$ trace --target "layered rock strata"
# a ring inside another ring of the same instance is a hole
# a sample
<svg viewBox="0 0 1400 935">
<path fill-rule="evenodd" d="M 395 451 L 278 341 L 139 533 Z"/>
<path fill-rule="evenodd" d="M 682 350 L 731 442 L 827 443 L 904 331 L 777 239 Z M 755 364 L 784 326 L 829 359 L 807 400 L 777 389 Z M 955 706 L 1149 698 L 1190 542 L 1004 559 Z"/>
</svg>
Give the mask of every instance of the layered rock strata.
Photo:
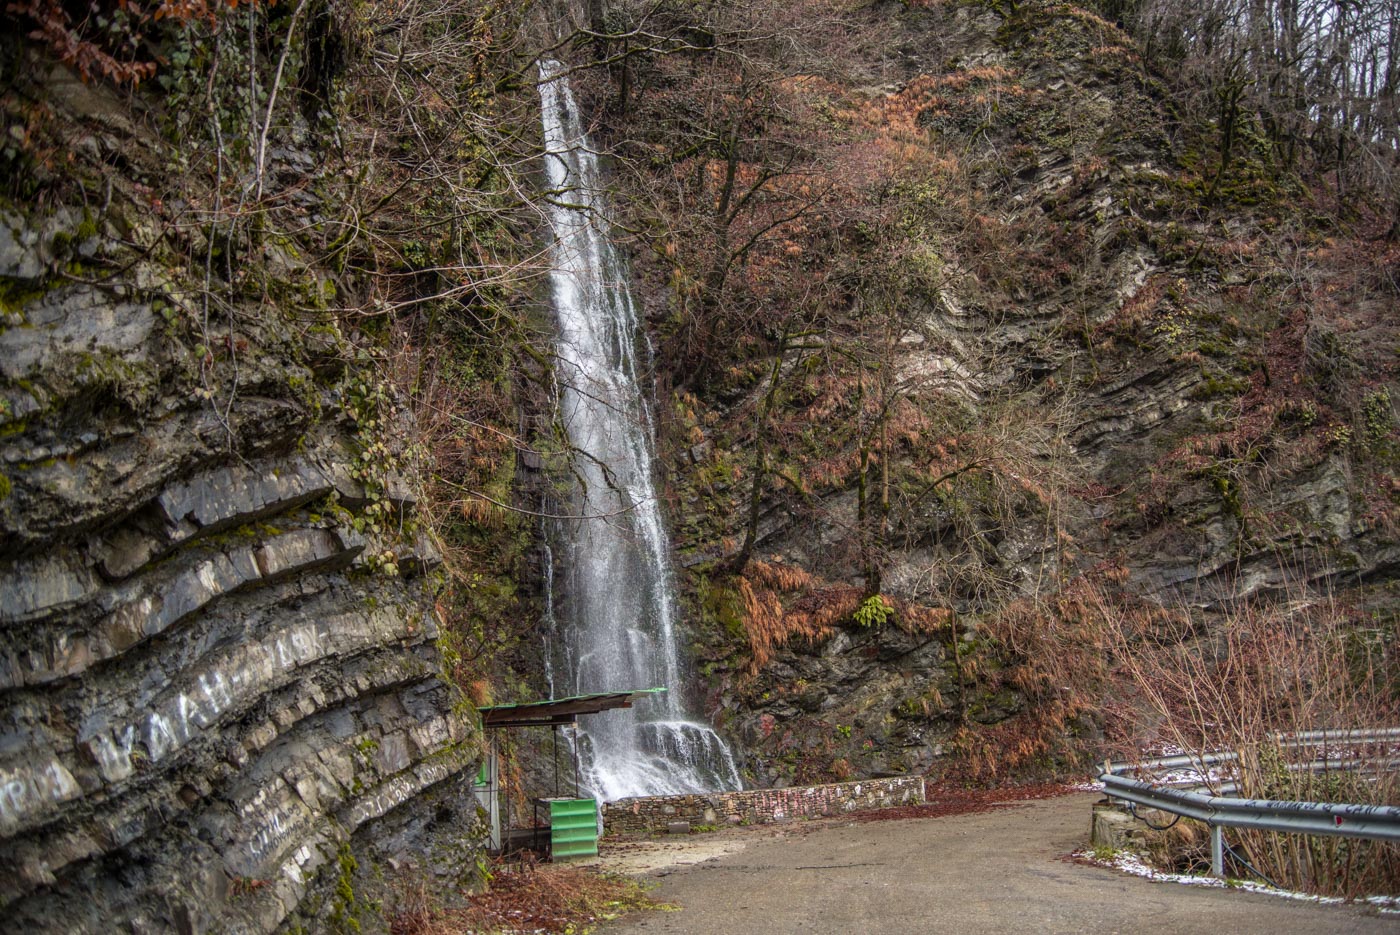
<svg viewBox="0 0 1400 935">
<path fill-rule="evenodd" d="M 303 920 L 350 922 L 369 902 L 355 893 L 376 864 L 432 870 L 457 880 L 472 872 L 479 849 L 469 779 L 478 749 L 473 721 L 444 681 L 429 593 L 439 557 L 415 524 L 411 485 L 363 455 L 378 439 L 365 413 L 348 402 L 348 347 L 324 321 L 312 330 L 263 306 L 235 307 L 223 324 L 191 327 L 191 300 L 175 286 L 178 256 L 130 251 L 120 213 L 139 210 L 118 198 L 103 218 L 91 219 L 76 207 L 9 206 L 0 225 L 0 282 L 4 289 L 0 352 L 0 910 L 15 931 L 268 931 Z"/>
<path fill-rule="evenodd" d="M 781 466 L 764 486 L 753 553 L 794 584 L 756 614 L 727 577 L 724 564 L 740 547 L 753 458 L 741 448 L 770 385 L 761 374 L 732 391 L 682 401 L 669 449 L 679 511 L 676 541 L 688 567 L 711 706 L 759 784 L 947 768 L 978 730 L 1001 727 L 1004 737 L 1044 716 L 1025 691 L 1046 668 L 1006 637 L 1008 608 L 1025 599 L 1054 604 L 1065 586 L 1086 579 L 1107 594 L 1196 616 L 1203 631 L 1238 608 L 1336 599 L 1379 634 L 1394 620 L 1397 562 L 1394 386 L 1395 292 L 1366 285 L 1366 262 L 1340 263 L 1274 232 L 1322 246 L 1326 221 L 1294 214 L 1284 177 L 1256 182 L 1248 197 L 1216 205 L 1192 181 L 1192 136 L 1169 118 L 1169 95 L 1118 31 L 1080 7 L 1023 3 L 1013 17 L 996 4 L 900 13 L 902 81 L 869 93 L 915 110 L 929 151 L 958 164 L 956 174 L 927 173 L 938 223 L 903 246 L 938 256 L 938 284 L 908 291 L 888 354 L 910 433 L 889 443 L 888 474 L 877 482 L 890 512 L 873 549 L 863 542 L 856 432 L 869 416 L 850 406 L 843 453 L 839 401 L 796 369 L 782 382 L 768 463 Z M 821 607 L 869 588 L 859 560 L 869 555 L 881 566 L 879 589 L 889 597 L 947 611 L 941 626 L 917 633 L 844 619 L 817 628 Z M 975 192 L 976 219 L 1003 232 L 984 255 L 960 213 L 960 185 Z M 1097 742 L 1099 726 L 1088 716 L 1054 727 L 1060 747 Z M 790 627 L 788 640 L 757 666 L 754 633 Z M 774 622 L 779 597 L 799 624 Z M 664 297 L 652 297 L 653 321 L 665 321 Z M 1101 689 L 1053 680 L 1053 692 Z"/>
</svg>

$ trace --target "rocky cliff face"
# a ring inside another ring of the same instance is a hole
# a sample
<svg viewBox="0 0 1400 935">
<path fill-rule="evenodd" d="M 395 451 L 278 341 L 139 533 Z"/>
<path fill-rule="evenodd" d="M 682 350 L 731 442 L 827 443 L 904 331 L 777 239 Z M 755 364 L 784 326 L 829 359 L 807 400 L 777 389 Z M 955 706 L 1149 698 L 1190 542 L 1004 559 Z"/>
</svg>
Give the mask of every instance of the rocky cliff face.
<svg viewBox="0 0 1400 935">
<path fill-rule="evenodd" d="M 208 265 L 214 228 L 180 221 L 152 192 L 166 180 L 165 148 L 129 100 L 82 85 L 60 70 L 25 89 L 28 104 L 46 109 L 45 141 L 73 153 L 64 169 L 73 184 L 45 187 L 41 200 L 12 200 L 0 210 L 0 744 L 0 908 L 15 931 L 268 931 L 298 919 L 349 928 L 370 903 L 367 881 L 416 867 L 439 882 L 471 881 L 478 850 L 469 779 L 478 749 L 473 716 L 444 681 L 431 599 L 437 552 L 416 526 L 412 466 L 394 453 L 408 432 L 394 414 L 394 403 L 328 316 L 305 310 L 325 280 L 287 244 L 271 244 L 242 262 L 279 271 L 260 295 Z M 272 157 L 290 176 L 306 169 L 314 150 Z M 267 301 L 268 288 L 295 291 L 296 302 Z"/>
<path fill-rule="evenodd" d="M 1226 171 L 1213 127 L 1178 120 L 1171 95 L 1118 29 L 1084 7 L 1030 1 L 861 4 L 819 57 L 761 67 L 830 28 L 832 10 L 719 4 L 708 12 L 753 15 L 744 56 L 710 55 L 726 30 L 694 32 L 690 8 L 658 11 L 684 38 L 669 56 L 640 51 L 594 83 L 597 113 L 642 183 L 630 230 L 660 233 L 636 259 L 656 344 L 669 500 L 706 701 L 759 784 L 947 768 L 1063 770 L 1104 738 L 1119 699 L 1101 618 L 1170 609 L 1173 645 L 1208 642 L 1221 615 L 1248 601 L 1342 606 L 1367 650 L 1393 667 L 1398 545 L 1396 246 L 1325 204 L 1326 190 L 1277 171 L 1247 138 Z M 439 672 L 522 696 L 537 644 L 527 559 L 534 522 L 500 509 L 558 445 L 520 416 L 524 382 L 548 383 L 525 317 L 531 269 L 507 269 L 532 219 L 519 200 L 525 113 L 503 95 L 526 71 L 513 59 L 492 73 L 493 18 L 439 9 L 338 34 L 332 16 L 254 24 L 267 48 L 295 45 L 279 106 L 263 97 L 270 146 L 251 157 L 245 91 L 277 58 L 195 35 L 162 96 L 108 94 L 10 43 L 0 165 L 0 907 L 19 929 L 259 932 L 302 922 L 351 930 L 379 896 L 372 882 L 418 872 L 437 882 L 471 878 L 477 848 L 467 778 L 477 750 L 468 710 Z M 398 354 L 432 430 L 442 512 L 457 543 L 460 587 L 433 606 L 439 556 L 421 528 L 415 434 L 377 369 Z M 374 46 L 354 87 L 377 124 L 311 128 L 331 111 L 354 113 L 333 78 L 351 40 Z M 752 560 L 733 568 L 757 505 Z M 456 639 L 438 648 L 439 612 Z"/>
<path fill-rule="evenodd" d="M 948 752 L 986 753 L 991 773 L 1018 766 L 1052 771 L 1101 740 L 1107 714 L 1124 699 L 1109 687 L 1109 650 L 1075 618 L 1086 593 L 1195 615 L 1199 625 L 1244 602 L 1338 600 L 1368 633 L 1394 619 L 1399 549 L 1395 450 L 1397 295 L 1388 273 L 1395 251 L 1304 208 L 1317 195 L 1261 158 L 1216 174 L 1214 129 L 1176 123 L 1171 97 L 1118 29 L 1086 9 L 1060 4 L 959 4 L 872 14 L 866 31 L 891 30 L 887 56 L 855 63 L 857 87 L 828 91 L 821 114 L 861 147 L 896 138 L 910 157 L 872 198 L 910 200 L 896 219 L 906 260 L 886 277 L 913 281 L 894 304 L 883 357 L 861 365 L 848 337 L 860 326 L 833 310 L 806 352 L 734 365 L 726 379 L 676 395 L 670 421 L 676 501 L 711 705 L 749 751 L 753 776 L 761 782 L 946 767 Z M 769 436 L 771 480 L 764 485 L 756 560 L 739 581 L 723 565 L 741 541 L 756 432 Z M 889 613 L 852 617 L 871 588 L 872 564 Z M 677 297 L 655 292 L 650 310 L 664 331 L 676 317 Z M 790 232 L 791 253 L 822 249 Z M 869 401 L 879 385 L 888 388 L 881 412 Z M 755 334 L 743 352 L 774 344 Z"/>
</svg>

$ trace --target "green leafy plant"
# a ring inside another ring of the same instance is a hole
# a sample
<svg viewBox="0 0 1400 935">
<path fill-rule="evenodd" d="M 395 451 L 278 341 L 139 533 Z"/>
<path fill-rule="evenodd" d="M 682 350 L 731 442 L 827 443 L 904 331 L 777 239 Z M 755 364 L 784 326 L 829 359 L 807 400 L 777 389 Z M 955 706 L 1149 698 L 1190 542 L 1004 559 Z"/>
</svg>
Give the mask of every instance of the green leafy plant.
<svg viewBox="0 0 1400 935">
<path fill-rule="evenodd" d="M 343 842 L 338 849 L 336 860 L 338 871 L 335 881 L 333 899 L 329 921 L 332 931 L 343 933 L 356 933 L 362 930 L 361 917 L 367 907 L 358 897 L 354 888 L 354 877 L 359 868 L 358 861 L 354 856 L 348 842 Z"/>
<path fill-rule="evenodd" d="M 852 616 L 855 623 L 862 628 L 878 627 L 887 624 L 895 609 L 883 595 L 877 594 L 867 598 L 857 607 Z"/>
<path fill-rule="evenodd" d="M 1382 387 L 1368 394 L 1363 400 L 1362 407 L 1363 434 L 1367 446 L 1373 449 L 1379 448 L 1390 434 L 1393 420 L 1391 398 L 1388 390 Z"/>
</svg>

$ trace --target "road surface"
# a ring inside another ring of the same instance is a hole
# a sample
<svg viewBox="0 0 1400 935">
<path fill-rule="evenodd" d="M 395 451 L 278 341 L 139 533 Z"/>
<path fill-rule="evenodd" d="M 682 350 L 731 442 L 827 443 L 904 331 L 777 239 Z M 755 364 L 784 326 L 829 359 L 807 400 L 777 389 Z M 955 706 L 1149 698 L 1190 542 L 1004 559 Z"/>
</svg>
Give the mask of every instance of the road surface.
<svg viewBox="0 0 1400 935">
<path fill-rule="evenodd" d="M 856 822 L 838 820 L 740 829 L 612 847 L 602 866 L 659 881 L 652 897 L 681 907 L 676 911 L 635 914 L 600 927 L 601 935 L 812 935 L 944 933 L 951 935 L 1034 935 L 1060 933 L 1147 933 L 1151 935 L 1257 933 L 1400 933 L 1400 916 L 1383 916 L 1370 907 L 1316 904 L 1250 892 L 1155 882 L 1064 858 L 1086 845 L 1093 794 L 1074 794 L 973 814 L 911 820 Z"/>
</svg>

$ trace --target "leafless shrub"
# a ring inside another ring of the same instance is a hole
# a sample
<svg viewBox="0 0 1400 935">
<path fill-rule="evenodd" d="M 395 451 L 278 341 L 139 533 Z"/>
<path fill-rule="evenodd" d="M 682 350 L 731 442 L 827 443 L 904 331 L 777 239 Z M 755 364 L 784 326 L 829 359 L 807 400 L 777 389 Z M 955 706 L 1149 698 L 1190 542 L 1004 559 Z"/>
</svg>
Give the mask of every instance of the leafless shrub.
<svg viewBox="0 0 1400 935">
<path fill-rule="evenodd" d="M 1209 633 L 1188 641 L 1166 640 L 1109 614 L 1104 617 L 1106 641 L 1125 687 L 1134 692 L 1151 727 L 1148 737 L 1158 744 L 1188 752 L 1232 751 L 1239 757 L 1224 777 L 1239 784 L 1236 795 L 1247 798 L 1400 805 L 1400 779 L 1392 770 L 1290 769 L 1303 754 L 1276 741 L 1275 733 L 1327 729 L 1377 728 L 1394 725 L 1400 711 L 1395 692 L 1398 661 L 1390 634 L 1371 627 L 1335 599 L 1299 591 L 1283 602 L 1242 601 L 1228 610 Z M 1230 843 L 1261 875 L 1286 888 L 1346 897 L 1394 891 L 1400 884 L 1400 848 L 1388 843 L 1243 831 L 1230 833 Z M 1327 751 L 1383 759 L 1390 755 L 1389 745 L 1347 744 Z"/>
</svg>

